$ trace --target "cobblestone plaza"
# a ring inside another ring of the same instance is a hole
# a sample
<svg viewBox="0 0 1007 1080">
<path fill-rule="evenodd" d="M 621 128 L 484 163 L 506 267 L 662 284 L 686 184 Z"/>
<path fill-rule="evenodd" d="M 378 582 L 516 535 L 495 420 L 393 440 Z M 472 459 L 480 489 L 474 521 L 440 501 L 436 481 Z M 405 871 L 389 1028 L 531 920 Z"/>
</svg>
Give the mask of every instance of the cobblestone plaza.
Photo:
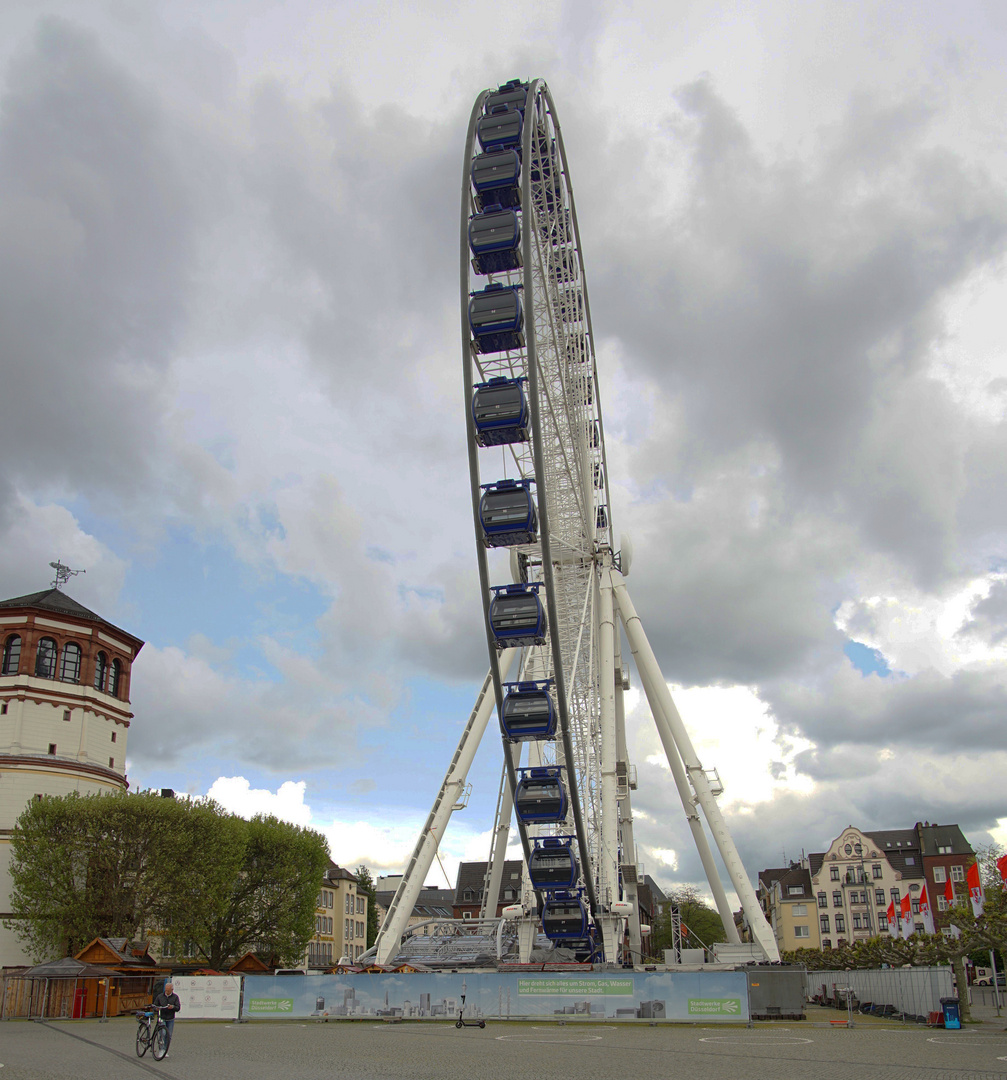
<svg viewBox="0 0 1007 1080">
<path fill-rule="evenodd" d="M 1007 1078 L 1007 1033 L 1001 1021 L 959 1031 L 868 1025 L 839 1030 L 803 1023 L 735 1027 L 490 1023 L 485 1030 L 430 1024 L 253 1022 L 246 1024 L 179 1021 L 168 1058 L 160 1063 L 134 1056 L 134 1022 L 124 1018 L 104 1024 L 95 1021 L 51 1023 L 10 1022 L 0 1025 L 0 1076 L 5 1080 L 97 1080 L 158 1075 L 168 1080 L 317 1080 L 346 1077 L 361 1080 L 609 1080 L 629 1075 L 638 1080 L 686 1076 L 691 1080 L 786 1080 L 800 1078 L 839 1080 L 885 1077 L 891 1080 L 959 1080 L 966 1078 Z"/>
</svg>

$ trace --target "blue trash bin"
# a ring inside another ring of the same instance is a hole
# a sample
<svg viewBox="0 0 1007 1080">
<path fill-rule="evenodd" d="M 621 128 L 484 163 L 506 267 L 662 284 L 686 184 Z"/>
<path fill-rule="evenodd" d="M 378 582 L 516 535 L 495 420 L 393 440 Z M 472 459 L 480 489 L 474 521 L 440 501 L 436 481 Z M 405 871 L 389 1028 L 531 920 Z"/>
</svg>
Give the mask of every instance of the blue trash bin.
<svg viewBox="0 0 1007 1080">
<path fill-rule="evenodd" d="M 961 1029 L 960 1008 L 959 998 L 940 998 L 944 1019 L 944 1025 L 946 1029 Z"/>
</svg>

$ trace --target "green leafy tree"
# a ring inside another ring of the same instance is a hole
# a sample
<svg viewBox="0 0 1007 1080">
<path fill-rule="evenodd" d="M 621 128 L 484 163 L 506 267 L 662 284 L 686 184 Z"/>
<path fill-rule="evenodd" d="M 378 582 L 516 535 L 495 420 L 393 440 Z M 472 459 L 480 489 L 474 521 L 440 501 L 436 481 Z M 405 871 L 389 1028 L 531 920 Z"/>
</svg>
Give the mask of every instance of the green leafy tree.
<svg viewBox="0 0 1007 1080">
<path fill-rule="evenodd" d="M 135 937 L 151 919 L 157 907 L 157 898 L 176 864 L 169 840 L 186 814 L 185 806 L 153 795 L 103 795 L 83 796 L 73 793 L 64 797 L 49 797 L 32 801 L 21 814 L 12 833 L 10 871 L 12 882 L 10 927 L 35 959 L 74 954 L 97 936 Z"/>
<path fill-rule="evenodd" d="M 354 874 L 357 880 L 357 891 L 366 897 L 368 902 L 367 909 L 366 948 L 370 948 L 376 940 L 378 929 L 378 916 L 375 885 L 373 877 L 368 867 L 362 864 L 356 867 Z"/>
<path fill-rule="evenodd" d="M 264 816 L 245 822 L 211 802 L 122 794 L 112 795 L 49 797 L 31 802 L 18 819 L 11 837 L 11 928 L 36 960 L 74 954 L 99 935 L 132 938 L 151 933 L 193 943 L 206 962 L 216 968 L 253 947 L 273 964 L 298 962 L 313 931 L 315 899 L 329 855 L 321 834 Z"/>
<path fill-rule="evenodd" d="M 291 965 L 299 962 L 314 931 L 314 915 L 317 893 L 330 857 L 325 839 L 315 831 L 281 821 L 271 816 L 258 815 L 244 824 L 244 847 L 240 869 L 222 911 L 211 923 L 207 937 L 196 940 L 198 948 L 211 967 L 222 968 L 227 960 L 254 949 L 269 966 Z"/>
<path fill-rule="evenodd" d="M 686 886 L 671 894 L 669 899 L 678 904 L 682 923 L 682 945 L 687 948 L 711 947 L 714 943 L 727 941 L 727 936 L 718 912 L 704 903 L 696 887 Z M 670 903 L 661 914 L 655 919 L 651 934 L 651 950 L 656 957 L 662 957 L 663 950 L 672 948 L 673 938 L 671 908 Z"/>
</svg>

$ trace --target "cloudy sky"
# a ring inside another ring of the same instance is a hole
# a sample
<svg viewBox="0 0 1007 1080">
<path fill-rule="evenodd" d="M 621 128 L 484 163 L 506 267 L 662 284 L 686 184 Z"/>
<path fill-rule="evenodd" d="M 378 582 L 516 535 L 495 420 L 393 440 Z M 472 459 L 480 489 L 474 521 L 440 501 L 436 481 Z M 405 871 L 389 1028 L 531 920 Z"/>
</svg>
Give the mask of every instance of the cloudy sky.
<svg viewBox="0 0 1007 1080">
<path fill-rule="evenodd" d="M 999 3 L 436 3 L 396 7 L 352 2 L 7 0 L 0 14 L 0 594 L 9 597 L 48 586 L 50 558 L 86 569 L 67 592 L 147 642 L 134 669 L 129 781 L 214 796 L 241 813 L 267 809 L 326 831 L 338 862 L 391 870 L 402 863 L 429 808 L 486 667 L 468 500 L 457 305 L 457 210 L 465 124 L 476 93 L 514 76 L 546 78 L 559 108 L 576 192 L 596 329 L 616 528 L 634 539 L 631 590 L 706 765 L 721 769 L 728 818 L 750 872 L 825 845 L 849 822 L 868 829 L 957 820 L 975 843 L 1007 835 L 1007 344 L 1007 131 L 1007 10 Z M 663 885 L 700 880 L 701 872 L 643 700 L 630 692 L 641 860 Z M 486 856 L 501 750 L 489 739 L 474 767 L 472 804 L 454 820 L 443 862 Z"/>
</svg>

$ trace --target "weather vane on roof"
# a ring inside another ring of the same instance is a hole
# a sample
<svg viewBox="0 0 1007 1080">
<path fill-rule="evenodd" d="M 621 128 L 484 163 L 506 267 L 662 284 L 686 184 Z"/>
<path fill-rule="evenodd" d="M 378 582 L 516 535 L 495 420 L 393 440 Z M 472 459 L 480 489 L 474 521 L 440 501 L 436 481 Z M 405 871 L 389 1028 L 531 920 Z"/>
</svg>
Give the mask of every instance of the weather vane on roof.
<svg viewBox="0 0 1007 1080">
<path fill-rule="evenodd" d="M 55 578 L 51 585 L 52 588 L 59 589 L 72 577 L 86 572 L 86 570 L 78 570 L 72 569 L 58 560 L 49 563 L 50 567 L 56 571 Z"/>
</svg>

